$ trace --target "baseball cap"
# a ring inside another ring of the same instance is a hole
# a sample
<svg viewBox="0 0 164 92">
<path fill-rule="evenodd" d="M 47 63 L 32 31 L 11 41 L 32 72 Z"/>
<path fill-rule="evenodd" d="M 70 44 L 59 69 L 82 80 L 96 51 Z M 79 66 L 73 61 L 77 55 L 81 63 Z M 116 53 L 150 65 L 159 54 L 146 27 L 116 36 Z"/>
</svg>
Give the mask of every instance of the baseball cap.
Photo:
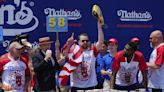
<svg viewBox="0 0 164 92">
<path fill-rule="evenodd" d="M 12 48 L 20 49 L 24 47 L 24 46 L 19 43 L 20 42 L 15 41 L 11 43 L 8 48 L 10 50 Z"/>
<path fill-rule="evenodd" d="M 131 40 L 131 42 L 139 42 L 139 38 L 135 37 L 134 36 Z"/>
<path fill-rule="evenodd" d="M 109 43 L 119 44 L 118 43 L 118 42 L 115 38 L 111 38 L 110 40 L 109 38 Z"/>
<path fill-rule="evenodd" d="M 22 39 L 21 41 L 24 46 L 28 46 L 26 47 L 32 48 L 32 44 L 31 43 L 26 40 L 28 39 Z"/>
</svg>

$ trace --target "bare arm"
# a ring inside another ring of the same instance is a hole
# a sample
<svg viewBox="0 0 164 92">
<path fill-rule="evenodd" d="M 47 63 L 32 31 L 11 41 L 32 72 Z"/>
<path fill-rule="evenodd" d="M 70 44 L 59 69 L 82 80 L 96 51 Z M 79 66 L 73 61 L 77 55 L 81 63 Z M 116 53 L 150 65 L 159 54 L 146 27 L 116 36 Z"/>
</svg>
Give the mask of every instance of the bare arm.
<svg viewBox="0 0 164 92">
<path fill-rule="evenodd" d="M 104 41 L 104 34 L 102 28 L 102 23 L 101 25 L 98 21 L 97 25 L 98 27 L 98 42 L 96 44 L 96 49 L 99 51 L 101 47 L 101 45 Z"/>
<path fill-rule="evenodd" d="M 30 87 L 31 87 L 30 83 L 31 81 L 31 77 L 30 76 L 26 76 L 25 81 L 25 89 L 29 91 L 30 92 Z"/>
<path fill-rule="evenodd" d="M 112 76 L 112 72 L 106 71 L 103 69 L 101 71 L 102 76 L 103 75 L 105 75 Z"/>
<path fill-rule="evenodd" d="M 114 89 L 115 81 L 116 81 L 116 77 L 117 71 L 114 71 L 113 69 L 111 78 L 110 83 L 110 88 L 113 89 Z"/>
<path fill-rule="evenodd" d="M 146 62 L 148 63 L 146 63 L 149 68 L 159 69 L 160 67 L 161 66 L 157 65 L 154 63 Z"/>
<path fill-rule="evenodd" d="M 142 71 L 143 79 L 143 83 L 145 88 L 147 88 L 147 82 L 148 84 L 147 77 L 147 71 L 143 72 Z"/>
</svg>

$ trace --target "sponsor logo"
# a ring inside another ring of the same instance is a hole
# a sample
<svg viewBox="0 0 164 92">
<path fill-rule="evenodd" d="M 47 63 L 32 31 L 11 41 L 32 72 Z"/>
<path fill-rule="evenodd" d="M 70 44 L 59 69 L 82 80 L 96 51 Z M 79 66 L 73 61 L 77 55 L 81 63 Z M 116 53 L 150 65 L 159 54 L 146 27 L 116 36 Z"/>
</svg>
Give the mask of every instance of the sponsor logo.
<svg viewBox="0 0 164 92">
<path fill-rule="evenodd" d="M 118 9 L 117 14 L 120 18 L 121 21 L 148 21 L 152 20 L 152 16 L 150 12 L 147 11 L 143 12 L 139 12 L 133 11 L 129 12 L 125 10 L 119 10 Z"/>
<path fill-rule="evenodd" d="M 4 23 L 6 26 L 6 24 L 10 26 L 15 25 L 24 26 L 26 27 L 20 28 L 6 28 L 4 27 L 3 31 L 3 35 L 6 36 L 15 36 L 15 35 L 23 33 L 32 31 L 37 28 L 39 23 L 38 19 L 34 16 L 33 12 L 30 8 L 30 7 L 25 6 L 27 5 L 27 1 L 14 0 L 14 4 L 4 4 L 6 5 L 2 4 L 0 7 L 0 26 L 1 24 L 3 27 Z M 34 4 L 34 2 L 30 2 L 29 6 L 30 5 L 33 6 Z M 27 27 L 27 26 L 32 23 L 33 25 L 29 27 Z M 6 11 L 7 13 L 7 14 L 5 13 Z"/>
<path fill-rule="evenodd" d="M 49 16 L 68 16 L 68 20 L 77 20 L 81 18 L 82 16 L 79 10 L 76 9 L 71 11 L 70 10 L 68 11 L 67 9 L 67 11 L 63 9 L 57 10 L 56 10 L 52 8 L 46 8 L 45 10 L 44 8 L 44 13 Z"/>
</svg>

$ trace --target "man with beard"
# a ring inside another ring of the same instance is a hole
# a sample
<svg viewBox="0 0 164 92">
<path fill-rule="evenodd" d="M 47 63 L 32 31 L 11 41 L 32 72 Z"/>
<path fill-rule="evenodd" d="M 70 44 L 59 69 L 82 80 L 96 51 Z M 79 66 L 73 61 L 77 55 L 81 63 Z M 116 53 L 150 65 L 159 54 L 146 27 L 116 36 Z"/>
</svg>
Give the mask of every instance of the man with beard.
<svg viewBox="0 0 164 92">
<path fill-rule="evenodd" d="M 91 45 L 88 35 L 85 33 L 80 34 L 79 37 L 78 44 L 80 45 L 75 45 L 74 42 L 74 38 L 73 36 L 71 37 L 67 40 L 67 44 L 64 46 L 67 47 L 69 50 L 69 54 L 72 53 L 73 55 L 65 66 L 64 65 L 65 69 L 66 70 L 67 67 L 67 70 L 64 72 L 68 74 L 69 72 L 71 76 L 70 77 L 71 92 L 77 92 L 77 90 L 87 90 L 94 89 L 97 84 L 96 73 L 95 65 L 96 61 L 96 58 L 98 54 L 98 52 L 101 48 L 101 46 L 104 40 L 104 35 L 102 30 L 102 26 L 98 21 L 98 41 L 95 45 Z M 79 57 L 79 55 L 81 59 L 77 62 L 71 61 L 70 62 L 71 58 L 75 58 L 75 59 Z M 77 50 L 74 49 L 71 49 L 72 48 L 74 48 L 74 46 L 79 48 L 81 49 L 77 51 L 77 53 L 72 52 Z M 67 64 L 69 67 L 66 66 Z M 69 70 L 70 69 L 72 69 L 74 70 L 70 70 Z M 70 71 L 67 73 L 68 70 Z M 68 48 L 70 47 L 70 49 Z M 69 55 L 68 56 L 69 58 Z M 71 68 L 70 67 L 71 65 Z"/>
<path fill-rule="evenodd" d="M 142 72 L 143 78 L 144 87 L 147 88 L 147 67 L 146 62 L 142 53 L 140 53 L 136 52 L 137 48 L 137 45 L 135 43 L 131 42 L 130 42 L 125 45 L 124 50 L 120 51 L 115 55 L 112 67 L 112 72 L 111 83 L 111 87 L 112 89 L 123 90 L 129 90 L 127 91 L 138 89 L 138 84 L 136 80 L 138 79 L 136 79 L 137 77 L 137 73 L 139 69 Z"/>
<path fill-rule="evenodd" d="M 148 79 L 148 87 L 152 89 L 152 92 L 164 92 L 164 79 L 163 81 L 164 76 L 163 71 L 164 73 L 164 45 L 162 32 L 160 30 L 157 30 L 153 31 L 150 35 L 149 42 L 150 40 L 150 45 L 153 49 L 154 47 L 154 49 L 151 54 L 150 57 L 149 62 L 147 64 L 149 71 L 148 69 L 149 74 Z"/>
</svg>

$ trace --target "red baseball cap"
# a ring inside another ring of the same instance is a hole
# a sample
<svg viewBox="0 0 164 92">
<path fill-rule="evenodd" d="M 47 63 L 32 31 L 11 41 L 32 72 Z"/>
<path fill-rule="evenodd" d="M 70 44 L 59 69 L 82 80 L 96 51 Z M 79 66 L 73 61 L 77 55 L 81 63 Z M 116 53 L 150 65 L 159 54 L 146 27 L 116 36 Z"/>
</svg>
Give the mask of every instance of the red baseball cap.
<svg viewBox="0 0 164 92">
<path fill-rule="evenodd" d="M 111 38 L 110 40 L 109 38 L 109 43 L 119 44 L 118 43 L 118 42 L 115 38 Z"/>
<path fill-rule="evenodd" d="M 134 36 L 131 40 L 131 42 L 139 42 L 139 38 L 135 37 Z"/>
</svg>

